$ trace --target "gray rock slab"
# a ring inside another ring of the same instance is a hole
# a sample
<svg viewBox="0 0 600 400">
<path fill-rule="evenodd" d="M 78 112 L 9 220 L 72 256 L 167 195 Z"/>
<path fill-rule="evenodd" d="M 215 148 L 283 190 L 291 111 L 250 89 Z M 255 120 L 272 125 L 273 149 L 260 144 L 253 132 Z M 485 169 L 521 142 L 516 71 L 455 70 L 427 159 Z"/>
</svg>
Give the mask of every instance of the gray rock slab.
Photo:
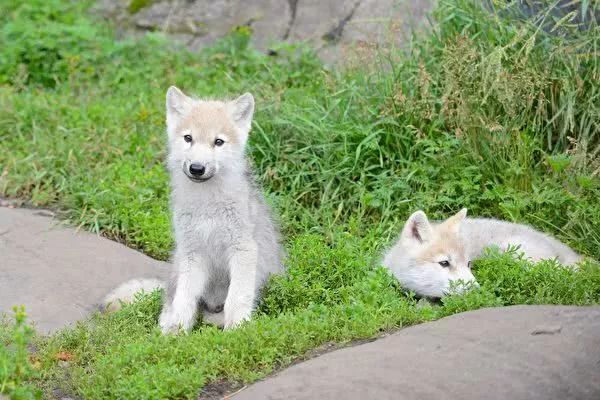
<svg viewBox="0 0 600 400">
<path fill-rule="evenodd" d="M 207 45 L 224 36 L 237 26 L 251 25 L 254 32 L 254 44 L 261 49 L 265 49 L 270 41 L 284 36 L 290 22 L 290 10 L 288 5 L 285 1 L 273 0 L 259 0 L 247 1 L 217 0 L 207 2 L 169 1 L 156 2 L 131 16 L 136 28 L 144 30 L 158 30 L 166 32 L 187 35 L 185 41 L 191 49 L 198 49 Z"/>
<path fill-rule="evenodd" d="M 34 321 L 39 333 L 51 332 L 84 318 L 94 311 L 107 293 L 121 282 L 136 277 L 154 277 L 163 278 L 168 275 L 168 264 L 153 259 L 123 245 L 99 236 L 64 226 L 52 217 L 50 211 L 0 207 L 0 312 L 11 314 L 13 305 L 25 305 L 29 318 Z"/>
<path fill-rule="evenodd" d="M 328 63 L 342 62 L 347 50 L 360 43 L 363 53 L 367 48 L 377 52 L 382 47 L 398 47 L 410 42 L 411 33 L 429 25 L 425 15 L 433 8 L 434 0 L 210 0 L 155 0 L 133 14 L 129 9 L 129 3 L 118 0 L 98 0 L 95 5 L 94 12 L 113 21 L 122 34 L 135 36 L 150 31 L 161 31 L 195 51 L 210 45 L 230 32 L 237 26 L 250 26 L 253 32 L 252 41 L 257 50 L 265 51 L 274 43 L 285 41 L 290 42 L 307 42 L 316 48 L 319 55 Z"/>
<path fill-rule="evenodd" d="M 578 399 L 585 400 L 600 399 L 600 307 L 544 306 L 515 306 L 503 308 L 485 309 L 455 315 L 433 322 L 410 327 L 373 342 L 335 351 L 293 366 L 272 377 L 248 387 L 231 398 L 236 400 L 255 399 L 404 399 L 435 400 L 446 399 L 529 400 Z"/>
<path fill-rule="evenodd" d="M 356 9 L 360 5 L 360 1 L 350 0 L 327 1 L 319 0 L 298 0 L 296 4 L 295 16 L 293 24 L 290 29 L 289 38 L 293 41 L 309 41 L 314 42 L 322 39 L 334 41 L 339 39 L 343 31 L 342 29 L 352 17 Z M 339 35 L 333 32 L 339 25 L 340 29 Z M 324 38 L 328 33 L 332 36 L 328 39 Z"/>
<path fill-rule="evenodd" d="M 427 16 L 433 9 L 434 1 L 429 0 L 419 1 L 373 0 L 361 0 L 343 32 L 343 43 L 349 44 L 356 42 L 377 43 L 395 47 L 401 47 L 405 44 L 410 42 L 412 33 L 420 31 L 430 26 Z"/>
</svg>

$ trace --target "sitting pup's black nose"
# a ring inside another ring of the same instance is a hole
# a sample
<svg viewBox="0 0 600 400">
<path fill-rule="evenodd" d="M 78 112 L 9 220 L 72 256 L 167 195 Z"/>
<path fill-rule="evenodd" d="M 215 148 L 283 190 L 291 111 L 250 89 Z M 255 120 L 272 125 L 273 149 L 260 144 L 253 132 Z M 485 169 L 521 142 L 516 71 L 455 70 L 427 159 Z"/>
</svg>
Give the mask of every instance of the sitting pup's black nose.
<svg viewBox="0 0 600 400">
<path fill-rule="evenodd" d="M 205 168 L 203 165 L 199 164 L 191 164 L 189 167 L 189 171 L 192 176 L 197 177 L 201 177 L 205 172 Z"/>
</svg>

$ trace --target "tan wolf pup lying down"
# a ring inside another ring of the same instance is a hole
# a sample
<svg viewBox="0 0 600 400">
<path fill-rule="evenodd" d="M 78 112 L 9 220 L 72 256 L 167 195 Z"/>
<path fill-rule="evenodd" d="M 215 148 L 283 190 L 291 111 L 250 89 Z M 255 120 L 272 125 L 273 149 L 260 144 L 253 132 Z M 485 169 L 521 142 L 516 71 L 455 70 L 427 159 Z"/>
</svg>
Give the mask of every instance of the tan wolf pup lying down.
<svg viewBox="0 0 600 400">
<path fill-rule="evenodd" d="M 424 211 L 417 211 L 409 217 L 396 244 L 386 253 L 382 265 L 389 269 L 403 286 L 421 296 L 439 298 L 450 292 L 450 283 L 461 280 L 465 283 L 477 284 L 470 267 L 471 261 L 480 257 L 486 247 L 496 246 L 505 251 L 510 246 L 519 246 L 518 250 L 534 262 L 544 259 L 556 259 L 562 264 L 567 266 L 581 261 L 582 257 L 567 246 L 555 239 L 528 226 L 493 219 L 475 218 L 466 218 L 467 209 L 463 209 L 455 215 L 440 223 L 430 223 Z"/>
<path fill-rule="evenodd" d="M 189 331 L 195 323 L 198 308 L 202 309 L 204 320 L 230 329 L 250 318 L 261 288 L 271 274 L 283 271 L 283 253 L 278 230 L 271 217 L 271 212 L 253 178 L 245 156 L 245 149 L 254 110 L 254 99 L 248 92 L 235 100 L 226 102 L 194 99 L 187 96 L 175 87 L 169 87 L 166 98 L 167 131 L 169 146 L 167 166 L 171 176 L 171 204 L 176 246 L 173 259 L 173 278 L 166 288 L 166 296 L 159 322 L 163 334 L 180 330 Z M 107 309 L 117 309 L 120 304 L 119 300 L 130 301 L 138 290 L 150 291 L 166 286 L 162 281 L 140 279 L 126 282 L 105 297 Z"/>
</svg>

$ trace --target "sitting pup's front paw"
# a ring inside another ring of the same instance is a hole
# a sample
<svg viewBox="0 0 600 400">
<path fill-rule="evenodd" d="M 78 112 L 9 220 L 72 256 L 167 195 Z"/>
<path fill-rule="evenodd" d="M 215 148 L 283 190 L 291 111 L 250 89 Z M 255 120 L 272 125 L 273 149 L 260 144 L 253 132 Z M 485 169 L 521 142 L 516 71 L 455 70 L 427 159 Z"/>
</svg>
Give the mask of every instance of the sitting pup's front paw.
<svg viewBox="0 0 600 400">
<path fill-rule="evenodd" d="M 189 316 L 185 315 L 179 315 L 173 312 L 166 311 L 161 314 L 159 321 L 159 325 L 163 334 L 177 334 L 181 332 L 186 333 L 190 331 L 193 325 L 193 318 Z"/>
<path fill-rule="evenodd" d="M 237 327 L 245 322 L 250 320 L 252 309 L 242 310 L 244 311 L 230 313 L 229 315 L 225 314 L 224 329 L 226 330 L 233 329 Z"/>
</svg>

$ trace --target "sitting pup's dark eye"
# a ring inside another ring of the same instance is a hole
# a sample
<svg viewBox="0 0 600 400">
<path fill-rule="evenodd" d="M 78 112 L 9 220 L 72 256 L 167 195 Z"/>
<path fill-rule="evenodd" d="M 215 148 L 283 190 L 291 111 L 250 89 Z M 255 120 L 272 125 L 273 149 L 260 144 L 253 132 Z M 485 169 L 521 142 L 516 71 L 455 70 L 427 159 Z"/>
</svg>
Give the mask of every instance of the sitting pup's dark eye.
<svg viewBox="0 0 600 400">
<path fill-rule="evenodd" d="M 450 267 L 450 262 L 446 260 L 442 261 L 440 261 L 439 264 L 443 267 Z"/>
<path fill-rule="evenodd" d="M 224 140 L 217 138 L 214 143 L 217 146 L 221 146 L 225 143 Z"/>
<path fill-rule="evenodd" d="M 185 141 L 185 142 L 190 143 L 192 142 L 192 136 L 188 134 L 186 135 L 183 136 L 183 137 Z"/>
</svg>

